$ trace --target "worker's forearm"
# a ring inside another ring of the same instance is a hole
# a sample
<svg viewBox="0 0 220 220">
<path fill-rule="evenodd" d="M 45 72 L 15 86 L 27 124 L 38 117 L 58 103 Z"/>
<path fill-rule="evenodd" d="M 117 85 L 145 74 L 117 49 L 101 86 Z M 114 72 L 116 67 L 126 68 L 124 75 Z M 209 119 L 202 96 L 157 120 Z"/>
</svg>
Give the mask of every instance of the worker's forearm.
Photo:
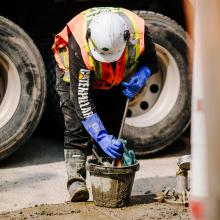
<svg viewBox="0 0 220 220">
<path fill-rule="evenodd" d="M 76 112 L 78 115 L 82 120 L 95 113 L 96 112 L 94 102 L 92 96 L 92 84 L 90 75 L 90 71 L 86 69 L 81 69 L 79 72 L 78 78 L 71 75 L 71 97 L 72 101 L 74 104 Z"/>
<path fill-rule="evenodd" d="M 87 69 L 86 65 L 84 64 L 80 49 L 77 43 L 73 37 L 72 34 L 69 38 L 70 42 L 69 42 L 71 46 L 69 52 L 70 52 L 70 56 L 71 62 L 69 63 L 70 73 L 70 84 L 71 90 L 70 94 L 71 94 L 70 98 L 74 105 L 75 109 L 75 111 L 80 119 L 83 120 L 89 116 L 90 115 L 96 112 L 94 102 L 92 96 L 92 84 L 93 76 L 91 71 Z"/>
</svg>

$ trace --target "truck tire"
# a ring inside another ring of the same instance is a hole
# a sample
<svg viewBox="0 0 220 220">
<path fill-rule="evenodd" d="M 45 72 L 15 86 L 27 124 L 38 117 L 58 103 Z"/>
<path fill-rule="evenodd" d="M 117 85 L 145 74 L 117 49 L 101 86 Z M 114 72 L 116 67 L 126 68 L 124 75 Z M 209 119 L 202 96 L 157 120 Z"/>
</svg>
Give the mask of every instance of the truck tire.
<svg viewBox="0 0 220 220">
<path fill-rule="evenodd" d="M 0 160 L 8 156 L 12 153 L 25 142 L 26 142 L 33 132 L 38 124 L 44 109 L 46 94 L 46 84 L 44 63 L 40 54 L 34 43 L 26 33 L 18 26 L 6 18 L 0 16 Z"/>
<path fill-rule="evenodd" d="M 154 43 L 155 41 L 159 64 L 159 71 L 153 75 L 137 97 L 131 101 L 130 100 L 122 136 L 128 140 L 129 148 L 133 148 L 137 156 L 144 156 L 152 154 L 163 149 L 176 140 L 183 133 L 190 123 L 190 111 L 191 89 L 191 85 L 189 65 L 187 55 L 188 48 L 190 44 L 184 30 L 176 22 L 165 16 L 151 12 L 141 11 L 133 11 L 143 18 L 151 33 Z"/>
<path fill-rule="evenodd" d="M 128 147 L 134 150 L 137 156 L 146 156 L 157 152 L 165 148 L 179 137 L 186 129 L 190 123 L 191 82 L 189 66 L 187 56 L 187 52 L 189 45 L 186 34 L 182 28 L 176 22 L 165 16 L 151 12 L 141 11 L 133 11 L 137 14 L 143 17 L 152 34 L 152 37 L 156 45 L 157 53 L 159 62 L 160 70 L 154 74 L 138 96 L 134 100 L 130 101 L 124 127 L 122 133 L 122 137 L 128 140 Z M 47 75 L 51 85 L 48 89 L 50 94 L 48 101 L 51 111 L 51 115 L 54 115 L 63 126 L 63 117 L 58 102 L 59 98 L 55 90 L 55 62 L 53 58 L 48 61 Z"/>
</svg>

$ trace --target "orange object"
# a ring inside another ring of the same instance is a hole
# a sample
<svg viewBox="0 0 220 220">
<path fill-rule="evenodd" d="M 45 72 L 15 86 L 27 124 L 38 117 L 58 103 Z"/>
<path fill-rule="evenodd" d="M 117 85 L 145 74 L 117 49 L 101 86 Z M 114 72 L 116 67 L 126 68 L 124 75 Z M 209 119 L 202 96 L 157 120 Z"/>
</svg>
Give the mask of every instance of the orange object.
<svg viewBox="0 0 220 220">
<path fill-rule="evenodd" d="M 122 160 L 120 159 L 116 159 L 114 162 L 114 166 L 119 167 L 123 166 L 122 165 Z"/>
<path fill-rule="evenodd" d="M 204 209 L 205 211 L 204 203 L 203 203 L 200 201 L 196 201 L 192 200 L 190 203 L 190 208 L 191 214 L 193 218 L 193 219 L 197 220 L 201 220 L 205 219 L 205 214 L 204 211 L 205 213 Z"/>
<path fill-rule="evenodd" d="M 63 60 L 68 61 L 69 59 L 68 55 L 69 53 L 67 46 L 68 42 L 68 35 L 72 33 L 80 48 L 83 59 L 88 69 L 95 72 L 96 78 L 94 84 L 94 88 L 99 89 L 110 89 L 112 86 L 117 85 L 123 80 L 123 76 L 127 75 L 134 69 L 136 61 L 140 55 L 144 50 L 144 20 L 138 16 L 134 13 L 126 9 L 120 8 L 104 7 L 106 8 L 92 8 L 84 11 L 79 14 L 72 19 L 61 32 L 56 35 L 54 40 L 54 44 L 52 48 L 57 63 L 62 72 L 66 72 L 69 65 L 68 63 L 63 63 Z M 115 72 L 112 67 L 112 66 L 107 63 L 100 63 L 92 58 L 88 42 L 86 39 L 87 28 L 92 18 L 96 15 L 107 10 L 117 13 L 124 18 L 129 28 L 130 34 L 130 39 L 122 56 L 117 62 Z M 60 52 L 63 47 L 62 53 L 66 53 L 61 56 Z"/>
</svg>

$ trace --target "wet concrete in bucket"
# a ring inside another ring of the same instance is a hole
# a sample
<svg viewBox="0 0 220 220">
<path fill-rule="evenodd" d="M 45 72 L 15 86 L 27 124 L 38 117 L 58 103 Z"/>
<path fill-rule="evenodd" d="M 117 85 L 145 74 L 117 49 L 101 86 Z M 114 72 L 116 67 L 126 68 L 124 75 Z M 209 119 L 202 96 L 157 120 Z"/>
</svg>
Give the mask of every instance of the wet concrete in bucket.
<svg viewBox="0 0 220 220">
<path fill-rule="evenodd" d="M 98 159 L 92 159 L 88 161 L 87 169 L 90 173 L 92 189 L 94 203 L 98 206 L 111 208 L 115 208 L 122 207 L 128 205 L 135 176 L 135 172 L 139 170 L 139 161 L 135 164 L 128 166 L 122 166 L 116 167 L 108 163 L 107 165 L 103 165 L 105 161 L 105 158 L 101 158 L 102 164 L 99 164 Z"/>
</svg>

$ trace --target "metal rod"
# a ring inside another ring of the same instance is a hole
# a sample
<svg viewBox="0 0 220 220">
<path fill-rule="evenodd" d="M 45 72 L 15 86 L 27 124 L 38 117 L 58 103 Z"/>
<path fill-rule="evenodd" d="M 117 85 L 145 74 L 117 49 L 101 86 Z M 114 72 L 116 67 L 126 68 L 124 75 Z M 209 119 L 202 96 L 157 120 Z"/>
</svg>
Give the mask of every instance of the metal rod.
<svg viewBox="0 0 220 220">
<path fill-rule="evenodd" d="M 92 148 L 92 151 L 98 160 L 98 161 L 102 166 L 102 158 L 98 156 L 98 155 L 94 148 Z"/>
<path fill-rule="evenodd" d="M 129 101 L 129 99 L 127 99 L 126 102 L 123 116 L 120 129 L 119 133 L 118 138 L 121 138 L 122 132 L 124 125 L 125 120 L 126 118 L 127 112 Z"/>
<path fill-rule="evenodd" d="M 121 126 L 119 131 L 118 138 L 121 138 L 122 132 L 124 125 L 125 120 L 126 118 L 127 112 L 129 101 L 129 99 L 127 98 L 124 110 L 123 118 L 122 119 Z M 113 159 L 112 164 L 113 167 L 115 164 L 115 159 Z"/>
</svg>

